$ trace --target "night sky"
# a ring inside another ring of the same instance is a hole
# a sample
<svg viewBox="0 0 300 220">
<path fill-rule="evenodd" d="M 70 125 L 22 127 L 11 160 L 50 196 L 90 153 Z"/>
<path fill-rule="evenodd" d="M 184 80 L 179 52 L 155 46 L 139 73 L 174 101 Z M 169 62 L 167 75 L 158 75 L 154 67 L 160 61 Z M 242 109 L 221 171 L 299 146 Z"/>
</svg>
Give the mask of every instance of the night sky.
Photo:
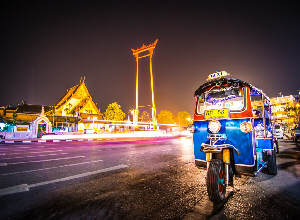
<svg viewBox="0 0 300 220">
<path fill-rule="evenodd" d="M 85 84 L 103 114 L 109 104 L 116 101 L 122 106 L 122 110 L 127 114 L 129 110 L 135 108 L 135 85 L 136 63 L 131 50 L 152 43 L 158 39 L 153 59 L 154 88 L 157 111 L 168 110 L 172 112 L 187 111 L 192 115 L 195 103 L 193 93 L 206 79 L 209 74 L 216 71 L 228 71 L 231 76 L 248 82 L 260 88 L 270 97 L 278 96 L 279 91 L 284 95 L 297 94 L 300 89 L 299 59 L 300 55 L 300 9 L 297 1 L 228 1 L 148 1 L 107 1 L 62 1 L 22 1 L 18 2 L 3 0 L 0 7 L 1 17 L 0 54 L 1 90 L 0 105 L 16 105 L 24 101 L 30 104 L 45 105 L 53 105 L 63 96 L 67 89 L 78 84 L 81 78 L 85 76 Z M 149 58 L 142 58 L 140 62 L 140 70 L 139 105 L 151 105 Z M 141 111 L 150 109 L 140 107 Z"/>
</svg>

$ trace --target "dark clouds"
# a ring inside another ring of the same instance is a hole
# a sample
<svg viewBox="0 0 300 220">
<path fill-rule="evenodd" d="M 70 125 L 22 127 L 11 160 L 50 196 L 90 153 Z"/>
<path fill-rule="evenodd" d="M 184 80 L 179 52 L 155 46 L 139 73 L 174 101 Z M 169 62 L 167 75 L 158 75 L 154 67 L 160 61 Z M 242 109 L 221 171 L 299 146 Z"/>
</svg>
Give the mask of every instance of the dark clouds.
<svg viewBox="0 0 300 220">
<path fill-rule="evenodd" d="M 297 94 L 300 77 L 298 71 L 300 44 L 298 3 L 290 1 L 275 1 L 277 3 L 245 1 L 232 1 L 224 3 L 223 1 L 147 1 L 142 3 L 135 1 L 100 3 L 96 1 L 67 1 L 55 3 L 51 1 L 36 2 L 28 1 L 12 4 L 8 0 L 1 6 L 1 64 L 0 68 L 2 81 L 0 104 L 8 104 L 15 105 L 23 100 L 33 104 L 51 105 L 57 102 L 68 88 L 78 84 L 81 77 L 86 76 L 86 85 L 103 113 L 110 102 L 117 101 L 125 112 L 135 107 L 135 78 L 136 64 L 131 50 L 159 39 L 153 60 L 153 68 L 156 104 L 158 111 L 165 109 L 175 112 L 186 110 L 192 114 L 194 106 L 193 92 L 204 82 L 208 74 L 217 70 L 224 70 L 230 72 L 232 76 L 249 82 L 264 90 L 268 96 L 276 96 L 281 91 L 284 95 Z M 140 64 L 140 105 L 151 105 L 149 66 L 149 61 L 145 57 Z"/>
</svg>

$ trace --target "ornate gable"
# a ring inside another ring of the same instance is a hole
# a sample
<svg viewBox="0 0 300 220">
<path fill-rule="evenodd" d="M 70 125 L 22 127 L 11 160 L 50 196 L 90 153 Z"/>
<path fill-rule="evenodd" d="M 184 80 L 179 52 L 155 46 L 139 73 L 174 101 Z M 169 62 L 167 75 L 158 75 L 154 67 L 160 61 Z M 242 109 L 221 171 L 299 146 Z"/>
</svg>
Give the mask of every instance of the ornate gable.
<svg viewBox="0 0 300 220">
<path fill-rule="evenodd" d="M 95 104 L 92 100 L 93 99 L 89 99 L 82 107 L 80 112 L 83 113 L 99 114 L 100 114 L 100 112 Z"/>
<path fill-rule="evenodd" d="M 73 95 L 73 98 L 79 99 L 83 99 L 91 95 L 89 93 L 88 91 L 84 82 L 85 81 L 83 81 L 76 90 Z"/>
<path fill-rule="evenodd" d="M 60 99 L 55 107 L 55 111 L 57 115 L 77 115 L 77 113 L 82 113 L 84 112 L 96 114 L 100 114 L 100 111 L 92 100 L 92 98 L 88 91 L 83 79 L 78 85 L 77 85 L 67 90 L 67 91 L 64 96 Z M 45 114 L 52 114 L 52 112 L 48 112 Z"/>
</svg>

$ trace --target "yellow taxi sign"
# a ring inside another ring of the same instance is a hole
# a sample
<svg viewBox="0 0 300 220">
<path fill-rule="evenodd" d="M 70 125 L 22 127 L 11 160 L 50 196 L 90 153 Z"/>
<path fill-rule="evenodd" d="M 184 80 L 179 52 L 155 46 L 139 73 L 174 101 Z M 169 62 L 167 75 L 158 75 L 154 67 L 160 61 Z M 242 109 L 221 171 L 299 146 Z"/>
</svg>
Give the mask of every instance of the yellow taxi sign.
<svg viewBox="0 0 300 220">
<path fill-rule="evenodd" d="M 227 109 L 219 109 L 217 110 L 206 110 L 205 113 L 205 119 L 220 118 L 228 118 L 229 116 L 229 110 Z"/>
</svg>

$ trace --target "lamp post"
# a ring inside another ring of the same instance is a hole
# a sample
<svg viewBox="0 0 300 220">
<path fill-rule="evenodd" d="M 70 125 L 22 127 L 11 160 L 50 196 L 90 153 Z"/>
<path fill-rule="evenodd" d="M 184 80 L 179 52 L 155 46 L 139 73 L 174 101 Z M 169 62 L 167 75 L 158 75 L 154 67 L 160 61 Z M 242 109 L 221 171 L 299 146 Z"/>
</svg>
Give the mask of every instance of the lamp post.
<svg viewBox="0 0 300 220">
<path fill-rule="evenodd" d="M 300 105 L 298 102 L 296 105 L 296 114 L 298 114 L 298 127 L 300 124 L 300 114 L 299 109 Z"/>
</svg>

